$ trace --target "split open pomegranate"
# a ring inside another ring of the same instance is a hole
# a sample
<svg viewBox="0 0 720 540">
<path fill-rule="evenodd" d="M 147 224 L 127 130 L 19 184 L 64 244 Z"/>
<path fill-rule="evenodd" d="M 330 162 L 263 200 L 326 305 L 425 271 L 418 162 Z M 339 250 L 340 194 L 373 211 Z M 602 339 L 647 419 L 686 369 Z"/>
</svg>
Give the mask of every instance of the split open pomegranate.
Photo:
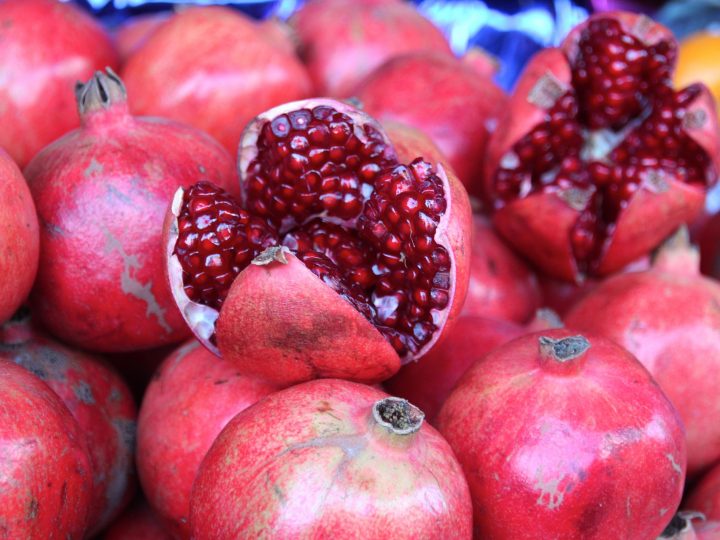
<svg viewBox="0 0 720 540">
<path fill-rule="evenodd" d="M 169 276 L 176 301 L 192 329 L 207 347 L 250 372 L 282 384 L 318 377 L 338 377 L 374 383 L 387 378 L 399 369 L 401 362 L 419 358 L 433 346 L 462 305 L 467 288 L 470 211 L 466 193 L 452 173 L 419 157 L 406 165 L 399 162 L 393 146 L 377 122 L 346 103 L 325 99 L 289 103 L 264 113 L 249 124 L 242 139 L 239 158 L 242 202 L 206 181 L 176 193 L 167 224 L 167 249 Z"/>
<path fill-rule="evenodd" d="M 495 208 L 494 224 L 511 243 L 549 274 L 571 281 L 583 275 L 604 275 L 616 271 L 654 248 L 681 223 L 691 220 L 701 211 L 706 187 L 716 182 L 718 170 L 718 128 L 714 102 L 708 90 L 699 83 L 677 91 L 671 85 L 676 56 L 676 43 L 669 30 L 641 15 L 618 12 L 597 14 L 574 29 L 559 48 L 545 49 L 532 59 L 519 82 L 503 122 L 490 143 L 486 165 L 486 193 Z"/>
</svg>

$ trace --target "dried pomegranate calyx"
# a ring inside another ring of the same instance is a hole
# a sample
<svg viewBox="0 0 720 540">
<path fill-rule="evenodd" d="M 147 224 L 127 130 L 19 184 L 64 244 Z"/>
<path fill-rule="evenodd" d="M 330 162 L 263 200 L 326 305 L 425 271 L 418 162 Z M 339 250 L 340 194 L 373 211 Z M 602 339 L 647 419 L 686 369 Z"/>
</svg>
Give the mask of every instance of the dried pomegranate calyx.
<svg viewBox="0 0 720 540">
<path fill-rule="evenodd" d="M 78 109 L 81 116 L 97 110 L 108 109 L 115 104 L 120 103 L 125 103 L 127 100 L 127 93 L 124 84 L 117 74 L 109 67 L 106 67 L 105 72 L 100 71 L 96 71 L 92 78 L 86 83 L 77 82 L 75 91 Z"/>
<path fill-rule="evenodd" d="M 409 435 L 418 431 L 422 426 L 425 416 L 421 410 L 404 399 L 395 397 L 387 397 L 374 403 L 372 410 L 373 418 L 377 424 L 386 428 L 395 435 Z"/>
</svg>

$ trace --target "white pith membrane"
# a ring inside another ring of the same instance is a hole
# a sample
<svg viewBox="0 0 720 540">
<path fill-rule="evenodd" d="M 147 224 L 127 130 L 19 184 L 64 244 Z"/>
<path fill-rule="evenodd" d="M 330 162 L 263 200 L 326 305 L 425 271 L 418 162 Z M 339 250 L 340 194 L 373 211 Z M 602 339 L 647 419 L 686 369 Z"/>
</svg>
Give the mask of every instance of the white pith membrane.
<svg viewBox="0 0 720 540">
<path fill-rule="evenodd" d="M 214 338 L 215 326 L 220 312 L 214 308 L 191 300 L 185 291 L 182 266 L 175 252 L 175 246 L 179 236 L 178 219 L 183 206 L 185 191 L 180 188 L 175 194 L 171 206 L 166 250 L 168 274 L 173 296 L 185 320 L 201 343 L 214 353 L 221 356 Z M 264 124 L 281 115 L 305 108 L 310 109 L 324 105 L 353 118 L 355 134 L 362 141 L 365 137 L 362 126 L 370 124 L 381 135 L 387 148 L 393 148 L 380 126 L 372 119 L 363 113 L 344 103 L 327 99 L 314 99 L 285 104 L 263 113 L 248 125 L 241 140 L 238 158 L 241 178 L 241 188 L 245 186 L 247 168 L 257 154 L 256 142 Z M 429 311 L 435 330 L 430 338 L 414 356 L 410 351 L 400 359 L 405 362 L 417 359 L 435 344 L 448 317 L 454 301 L 456 285 L 456 261 L 447 232 L 451 199 L 450 183 L 442 165 L 436 164 L 431 168 L 441 182 L 446 204 L 445 210 L 439 217 L 433 238 L 436 244 L 444 248 L 450 264 L 448 293 L 449 303 L 442 309 L 430 309 Z M 299 224 L 291 223 L 284 217 L 277 247 L 258 255 L 250 264 L 270 266 L 283 263 L 284 253 L 294 253 L 283 240 L 289 231 L 296 230 L 319 218 L 324 222 L 340 225 L 355 229 L 355 222 L 360 215 L 347 221 L 322 212 L 312 214 Z M 246 208 L 247 201 L 246 190 L 241 189 L 241 207 Z M 379 339 L 387 340 L 369 319 L 365 319 L 379 335 Z M 369 192 L 363 192 L 366 201 L 374 189 Z M 402 164 L 396 158 L 392 168 Z M 313 273 L 314 279 L 323 280 Z"/>
</svg>

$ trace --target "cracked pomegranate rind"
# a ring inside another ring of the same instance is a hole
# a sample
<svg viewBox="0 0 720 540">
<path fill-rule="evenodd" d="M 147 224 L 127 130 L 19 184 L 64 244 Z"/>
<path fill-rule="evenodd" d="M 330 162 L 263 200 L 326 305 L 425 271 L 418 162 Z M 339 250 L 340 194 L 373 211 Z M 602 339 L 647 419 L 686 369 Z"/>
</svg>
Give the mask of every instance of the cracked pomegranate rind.
<svg viewBox="0 0 720 540">
<path fill-rule="evenodd" d="M 494 223 L 504 237 L 548 274 L 568 280 L 579 280 L 588 275 L 608 275 L 652 250 L 680 224 L 693 219 L 702 209 L 706 188 L 716 181 L 719 168 L 718 130 L 714 101 L 706 88 L 698 83 L 680 90 L 673 89 L 671 79 L 675 58 L 675 41 L 667 29 L 643 16 L 625 13 L 597 14 L 572 31 L 560 47 L 543 50 L 530 61 L 511 100 L 507 115 L 490 143 L 486 168 L 486 194 L 495 210 Z"/>
<path fill-rule="evenodd" d="M 367 115 L 333 99 L 290 103 L 263 114 L 248 126 L 241 147 L 239 160 L 242 182 L 242 202 L 205 182 L 176 193 L 166 227 L 168 270 L 174 296 L 189 325 L 208 348 L 252 373 L 286 384 L 318 377 L 339 377 L 368 382 L 384 380 L 398 370 L 401 362 L 419 358 L 438 341 L 447 323 L 458 313 L 467 288 L 467 256 L 463 251 L 469 236 L 470 209 L 466 194 L 454 176 L 418 157 L 407 165 L 399 164 L 393 148 L 379 125 Z"/>
</svg>

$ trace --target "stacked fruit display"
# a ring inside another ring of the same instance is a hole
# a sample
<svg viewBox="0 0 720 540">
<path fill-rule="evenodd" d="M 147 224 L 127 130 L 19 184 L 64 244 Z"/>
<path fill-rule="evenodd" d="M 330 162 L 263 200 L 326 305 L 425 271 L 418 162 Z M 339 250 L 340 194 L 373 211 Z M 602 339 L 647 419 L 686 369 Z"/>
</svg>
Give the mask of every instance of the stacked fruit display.
<svg viewBox="0 0 720 540">
<path fill-rule="evenodd" d="M 644 16 L 620 12 L 594 14 L 556 46 L 534 56 L 510 97 L 491 81 L 498 64 L 479 50 L 456 58 L 441 32 L 401 0 L 310 0 L 287 22 L 258 22 L 225 7 L 191 8 L 135 20 L 111 32 L 70 4 L 49 0 L 0 0 L 0 329 L 0 539 L 90 538 L 127 539 L 347 538 L 368 539 L 720 539 L 720 283 L 700 273 L 701 259 L 687 231 L 701 229 L 704 198 L 720 171 L 720 136 L 713 97 L 701 83 L 673 87 L 677 47 L 671 32 Z M 705 230 L 703 240 L 711 254 L 718 240 Z"/>
</svg>

